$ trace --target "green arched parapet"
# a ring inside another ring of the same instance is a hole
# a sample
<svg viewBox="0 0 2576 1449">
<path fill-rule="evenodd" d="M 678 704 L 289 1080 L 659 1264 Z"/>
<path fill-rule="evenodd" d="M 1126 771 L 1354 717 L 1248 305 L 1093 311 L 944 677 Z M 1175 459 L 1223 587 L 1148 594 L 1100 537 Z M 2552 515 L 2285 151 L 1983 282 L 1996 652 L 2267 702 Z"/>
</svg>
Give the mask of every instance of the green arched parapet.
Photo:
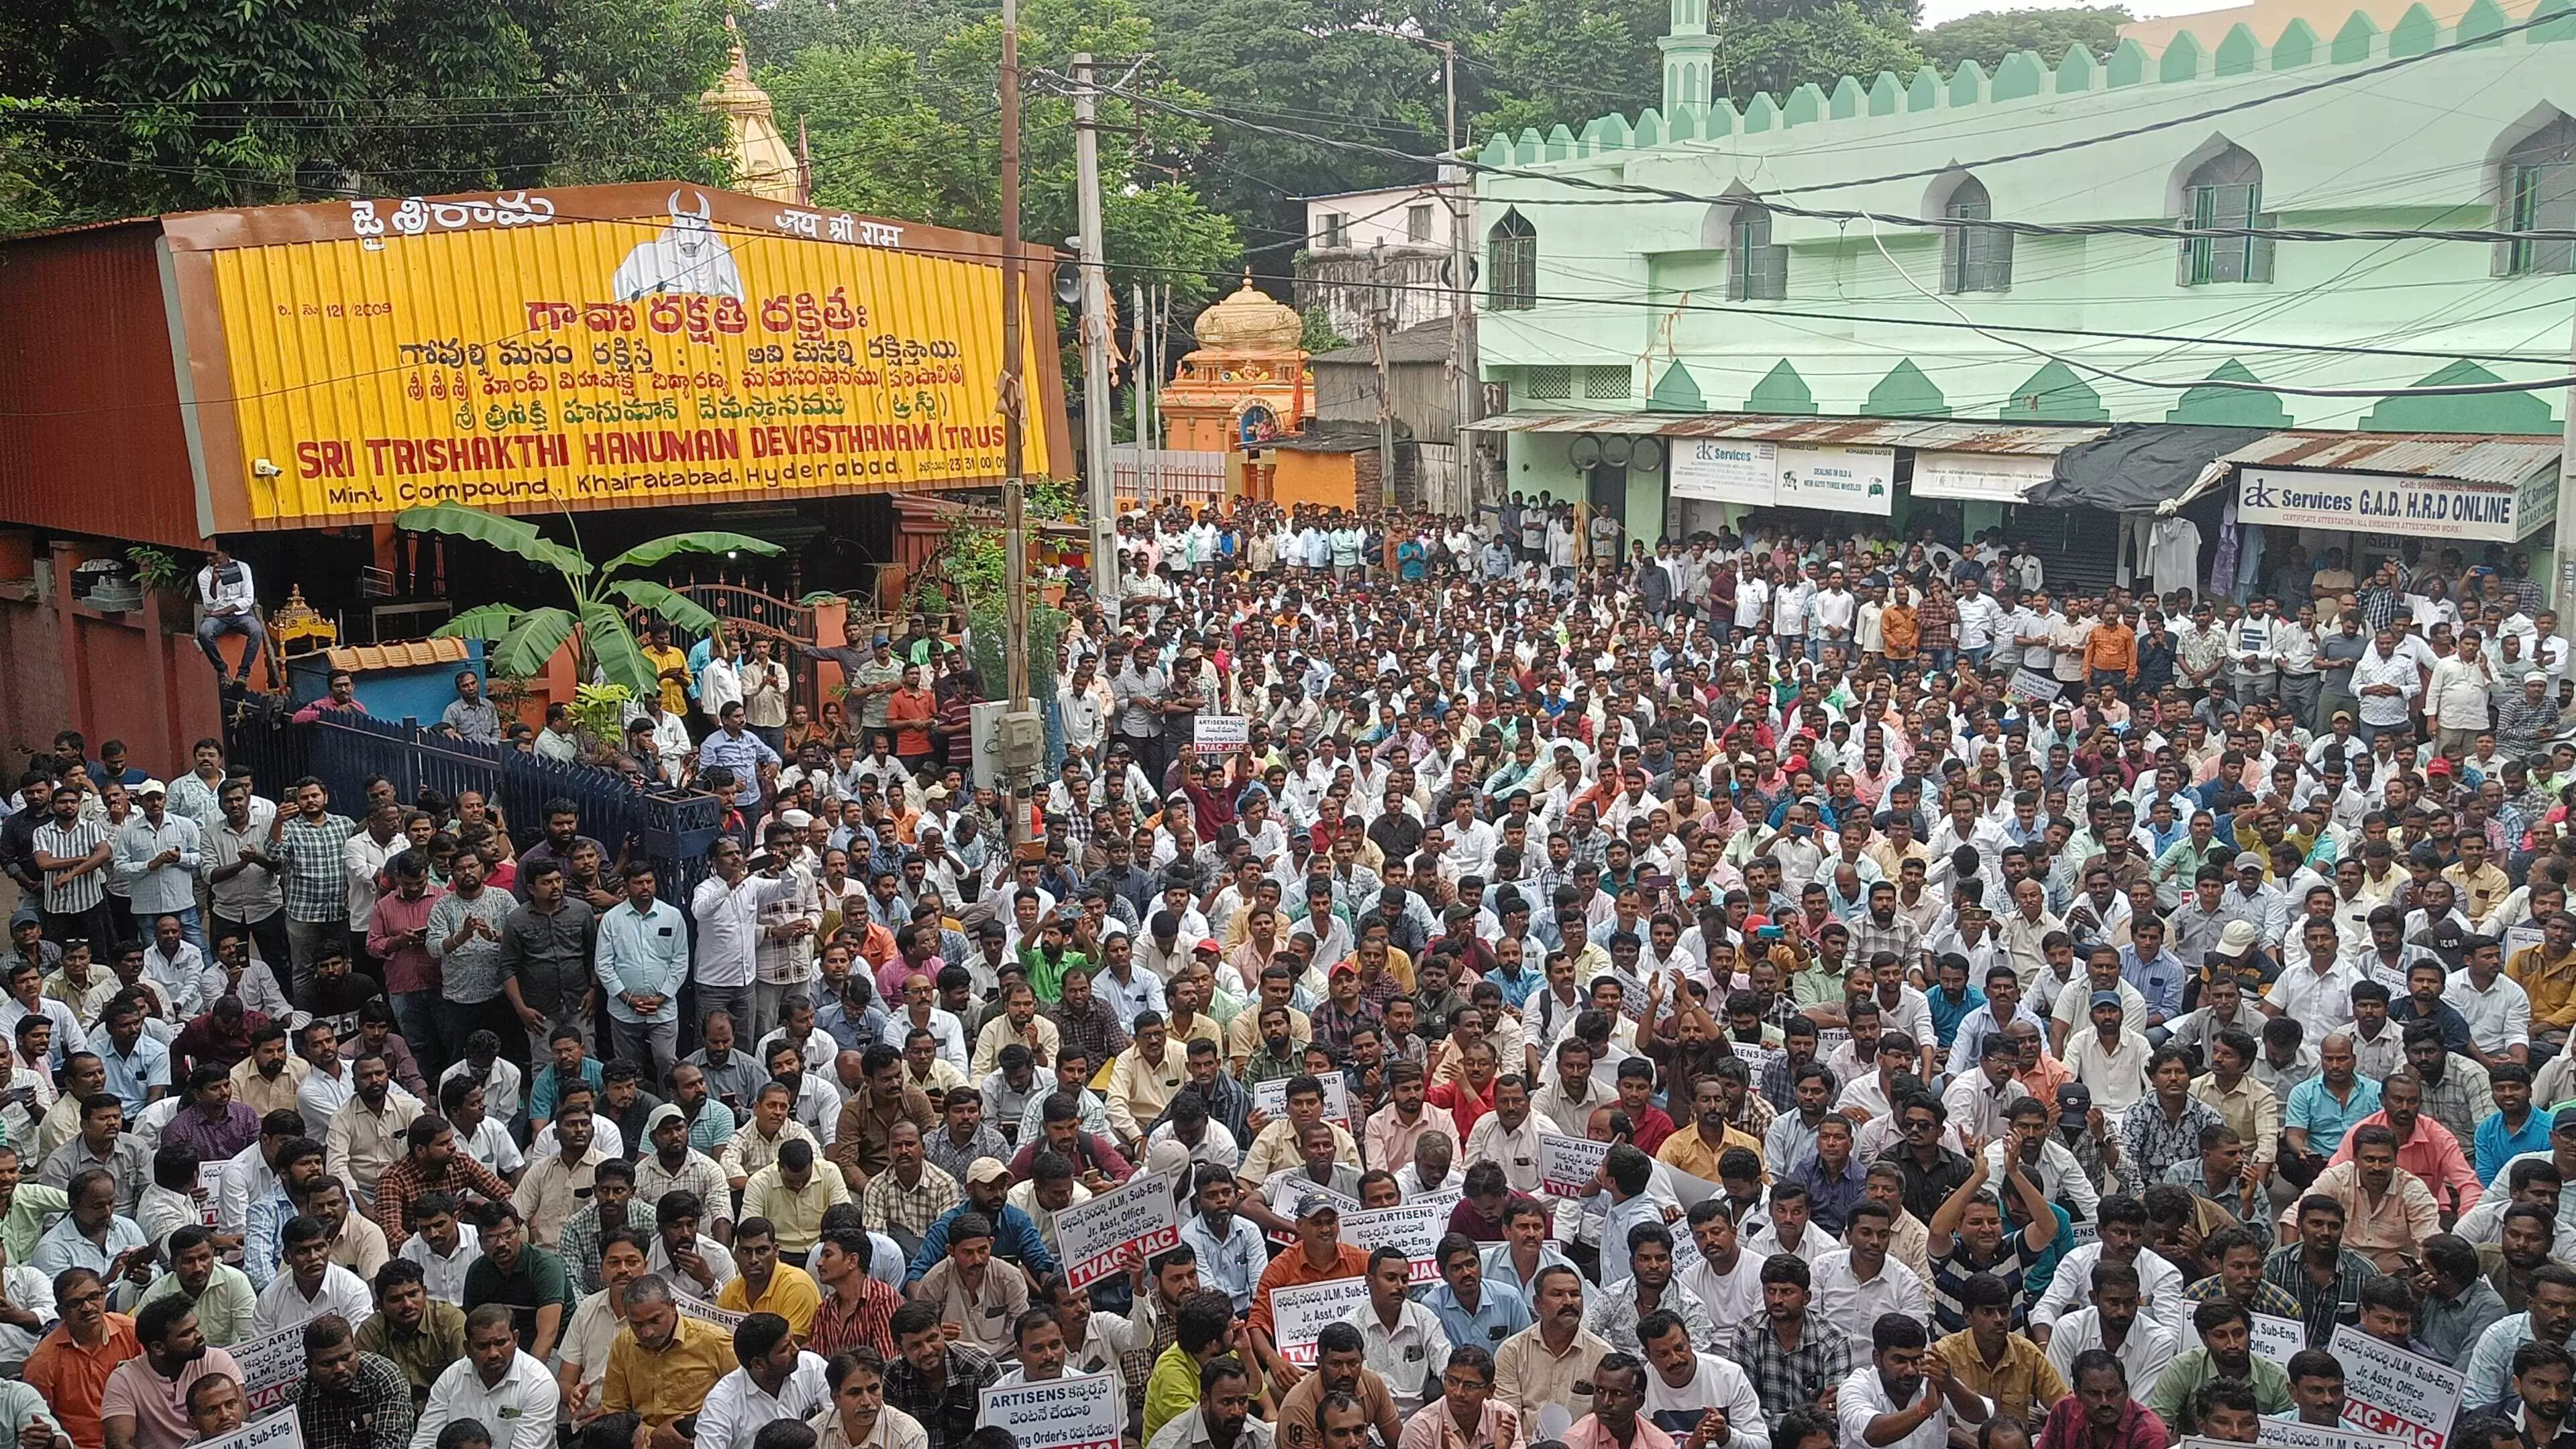
<svg viewBox="0 0 2576 1449">
<path fill-rule="evenodd" d="M 2528 391 L 2448 396 L 2392 396 L 2383 398 L 2361 422 L 2362 430 L 2386 432 L 2451 432 L 2523 434 L 2554 434 L 2561 431 L 2548 402 Z M 2464 360 L 2450 363 L 2412 384 L 2416 388 L 2465 386 L 2497 383 L 2504 380 L 2480 364 Z"/>
<path fill-rule="evenodd" d="M 1862 408 L 1863 413 L 1870 416 L 1944 418 L 1953 415 L 1950 405 L 1936 384 L 1909 358 L 1900 361 L 1872 389 Z"/>
<path fill-rule="evenodd" d="M 1544 158 L 1550 161 L 1569 159 L 1573 156 L 1575 145 L 1574 137 L 1566 125 L 1559 123 L 1548 133 L 1544 145 Z"/>
<path fill-rule="evenodd" d="M 2310 65 L 2316 58 L 2321 44 L 2316 32 L 2304 19 L 2293 19 L 2283 30 L 2270 49 L 2270 68 L 2276 72 Z"/>
<path fill-rule="evenodd" d="M 2073 423 L 2110 422 L 2111 415 L 2101 402 L 2099 393 L 2064 363 L 2051 361 L 2040 368 L 2014 390 L 1997 414 L 2000 420 L 2010 422 L 2052 422 Z"/>
<path fill-rule="evenodd" d="M 1976 105 L 1986 99 L 1987 92 L 1985 71 L 1974 59 L 1962 61 L 1952 74 L 1946 86 L 1947 105 L 1954 108 Z"/>
<path fill-rule="evenodd" d="M 1829 117 L 1836 120 L 1849 119 L 1859 116 L 1866 103 L 1866 95 L 1856 77 L 1845 75 L 1840 78 L 1831 94 L 1828 110 Z"/>
<path fill-rule="evenodd" d="M 2056 69 L 2053 89 L 2060 94 L 2082 93 L 2094 89 L 2101 84 L 2102 66 L 2085 46 L 2071 45 Z"/>
<path fill-rule="evenodd" d="M 1742 114 L 1741 123 L 1743 132 L 1748 135 L 1768 132 L 1781 124 L 1780 108 L 1767 92 L 1757 92 L 1746 105 Z"/>
<path fill-rule="evenodd" d="M 1747 397 L 1744 411 L 1758 413 L 1813 415 L 1819 411 L 1808 386 L 1789 361 L 1783 359 L 1761 379 Z"/>
<path fill-rule="evenodd" d="M 2371 58 L 2381 32 L 2375 22 L 2362 12 L 2356 10 L 2338 31 L 2330 47 L 2329 58 L 2334 64 L 2349 64 L 2365 62 Z"/>
<path fill-rule="evenodd" d="M 1658 147 L 1665 138 L 1662 119 L 1657 109 L 1649 107 L 1640 113 L 1632 133 L 1632 144 L 1640 149 Z"/>
<path fill-rule="evenodd" d="M 2555 17 L 2522 33 L 2528 43 L 2543 43 L 2576 39 L 2576 0 L 2542 0 L 2531 13 L 2535 16 Z"/>
<path fill-rule="evenodd" d="M 1648 411 L 1665 412 L 1699 413 L 1707 410 L 1705 399 L 1686 366 L 1677 360 L 1669 365 L 1653 388 L 1647 403 Z"/>
<path fill-rule="evenodd" d="M 2238 23 L 2230 28 L 2215 51 L 2214 74 L 2221 77 L 2253 73 L 2262 58 L 2263 49 L 2248 25 Z"/>
<path fill-rule="evenodd" d="M 2141 43 L 2133 37 L 2122 40 L 2114 49 L 2106 65 L 2107 87 L 2118 88 L 2144 83 L 2150 70 L 2151 58 Z"/>
<path fill-rule="evenodd" d="M 2426 55 L 2438 46 L 2442 39 L 2441 26 L 2427 7 L 2419 1 L 2408 8 L 2389 32 L 2388 54 L 2392 58 Z"/>
<path fill-rule="evenodd" d="M 1872 116 L 1895 114 L 1903 105 L 1904 87 L 1892 72 L 1881 71 L 1869 87 L 1867 111 Z M 2576 0 L 2564 0 L 2571 5 L 2576 5 Z"/>
<path fill-rule="evenodd" d="M 1935 109 L 1940 103 L 1942 84 L 1938 71 L 1927 65 L 1918 69 L 1907 88 L 1907 110 L 1912 111 L 1925 111 Z"/>
<path fill-rule="evenodd" d="M 2202 385 L 2186 390 L 2166 415 L 2165 422 L 2284 428 L 2294 426 L 2293 418 L 2282 405 L 2277 394 L 2251 388 Z M 2256 384 L 2261 380 L 2233 358 L 2221 363 L 2210 375 L 2212 382 Z"/>
<path fill-rule="evenodd" d="M 2496 0 L 2472 0 L 2471 5 L 2463 13 L 2454 30 L 2455 40 L 2471 48 L 2487 48 L 2501 43 L 2501 33 L 2510 23 L 2508 16 Z"/>
<path fill-rule="evenodd" d="M 2157 79 L 2163 83 L 2182 83 L 2197 79 L 2204 70 L 2205 54 L 2197 38 L 2187 31 L 2176 33 L 2159 59 L 2156 68 Z"/>
</svg>

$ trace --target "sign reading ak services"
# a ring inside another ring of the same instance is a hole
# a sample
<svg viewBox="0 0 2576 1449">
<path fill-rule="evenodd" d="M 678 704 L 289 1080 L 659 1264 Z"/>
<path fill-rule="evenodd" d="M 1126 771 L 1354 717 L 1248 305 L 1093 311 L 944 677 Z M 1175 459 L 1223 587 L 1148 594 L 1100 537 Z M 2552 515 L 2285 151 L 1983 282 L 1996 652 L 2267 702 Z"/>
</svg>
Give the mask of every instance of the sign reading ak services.
<svg viewBox="0 0 2576 1449">
<path fill-rule="evenodd" d="M 2245 467 L 2239 476 L 2239 518 L 2251 523 L 2480 541 L 2515 542 L 2551 520 L 2554 510 L 2554 471 L 2523 487 L 2415 477 Z"/>
<path fill-rule="evenodd" d="M 1774 506 L 1778 451 L 1771 443 L 1730 439 L 1675 439 L 1669 465 L 1669 491 L 1674 497 L 1761 507 Z"/>
</svg>

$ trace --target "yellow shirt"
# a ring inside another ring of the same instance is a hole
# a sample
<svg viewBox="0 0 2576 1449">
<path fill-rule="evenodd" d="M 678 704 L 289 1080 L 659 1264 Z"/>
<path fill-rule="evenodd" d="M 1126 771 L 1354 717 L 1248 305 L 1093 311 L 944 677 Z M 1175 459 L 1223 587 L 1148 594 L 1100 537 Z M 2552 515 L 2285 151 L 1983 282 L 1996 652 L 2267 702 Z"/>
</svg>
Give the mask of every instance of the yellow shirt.
<svg viewBox="0 0 2576 1449">
<path fill-rule="evenodd" d="M 821 1220 L 829 1207 L 853 1200 L 838 1164 L 819 1158 L 813 1165 L 805 1189 L 801 1193 L 785 1185 L 779 1167 L 774 1163 L 749 1176 L 737 1222 L 761 1216 L 772 1223 L 782 1253 L 801 1254 L 810 1251 L 818 1240 Z"/>
<path fill-rule="evenodd" d="M 666 670 L 686 670 L 686 655 L 676 647 L 667 647 L 657 650 L 646 644 L 640 651 L 658 677 Z M 663 678 L 660 683 L 662 707 L 666 712 L 685 715 L 688 708 L 687 690 L 681 682 Z"/>
<path fill-rule="evenodd" d="M 631 1328 L 620 1328 L 610 1350 L 599 1401 L 606 1413 L 635 1412 L 649 1426 L 660 1428 L 683 1416 L 697 1413 L 714 1385 L 737 1366 L 730 1333 L 712 1324 L 682 1315 L 670 1346 L 658 1353 L 647 1352 L 637 1342 Z"/>
<path fill-rule="evenodd" d="M 738 1275 L 726 1283 L 717 1297 L 717 1307 L 731 1311 L 774 1313 L 786 1319 L 795 1338 L 801 1343 L 808 1334 L 820 1301 L 819 1288 L 809 1274 L 793 1265 L 782 1262 L 775 1265 L 766 1291 L 756 1300 L 749 1298 L 746 1278 Z"/>
<path fill-rule="evenodd" d="M 1676 1171 L 1713 1183 L 1719 1182 L 1718 1161 L 1727 1148 L 1743 1147 L 1753 1152 L 1758 1160 L 1763 1152 L 1763 1143 L 1733 1126 L 1725 1128 L 1720 1143 L 1713 1147 L 1705 1142 L 1697 1125 L 1695 1121 L 1683 1126 L 1664 1141 L 1655 1156 Z"/>
</svg>

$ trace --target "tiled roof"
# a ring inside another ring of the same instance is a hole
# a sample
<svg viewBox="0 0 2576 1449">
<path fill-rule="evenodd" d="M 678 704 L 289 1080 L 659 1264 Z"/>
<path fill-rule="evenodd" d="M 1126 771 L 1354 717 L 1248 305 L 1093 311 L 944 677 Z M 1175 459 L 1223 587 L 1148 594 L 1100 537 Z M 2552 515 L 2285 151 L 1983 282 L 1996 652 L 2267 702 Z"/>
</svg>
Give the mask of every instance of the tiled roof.
<svg viewBox="0 0 2576 1449">
<path fill-rule="evenodd" d="M 460 638 L 434 638 L 375 645 L 337 647 L 324 651 L 329 667 L 359 673 L 384 670 L 460 664 L 469 660 L 468 642 Z"/>
</svg>

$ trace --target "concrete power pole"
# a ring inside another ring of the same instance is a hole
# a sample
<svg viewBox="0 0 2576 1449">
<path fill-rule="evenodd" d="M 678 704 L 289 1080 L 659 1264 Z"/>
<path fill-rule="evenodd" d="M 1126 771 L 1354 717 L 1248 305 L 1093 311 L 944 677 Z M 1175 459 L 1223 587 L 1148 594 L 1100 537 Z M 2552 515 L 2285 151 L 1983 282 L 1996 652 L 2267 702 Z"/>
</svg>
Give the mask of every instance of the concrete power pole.
<svg viewBox="0 0 2576 1449">
<path fill-rule="evenodd" d="M 1442 168 L 1442 179 L 1450 184 L 1452 320 L 1448 365 L 1453 399 L 1452 468 L 1453 507 L 1460 516 L 1472 515 L 1476 507 L 1475 469 L 1468 425 L 1477 419 L 1481 395 L 1474 356 L 1472 212 L 1473 202 L 1471 174 L 1454 160 L 1463 145 L 1457 120 L 1456 45 L 1448 42 L 1443 47 L 1447 108 L 1447 147 L 1452 161 Z"/>
<path fill-rule="evenodd" d="M 1021 144 L 1017 0 L 1002 0 L 1003 29 L 999 72 L 1000 126 L 999 147 L 1002 254 L 1000 262 L 1002 370 L 999 391 L 1004 428 L 1003 495 L 1006 557 L 1004 649 L 1009 700 L 998 731 L 1000 761 L 1006 783 L 1006 841 L 1015 847 L 1030 837 L 1026 797 L 1044 753 L 1044 725 L 1033 709 L 1029 678 L 1029 569 L 1023 473 L 1024 465 L 1025 392 L 1022 365 L 1025 299 L 1021 263 Z"/>
<path fill-rule="evenodd" d="M 2563 437 L 2553 547 L 2556 582 L 2551 596 L 2563 628 L 2569 620 L 2576 620 L 2576 386 L 2571 386 L 2565 406 L 2567 416 Z M 2571 356 L 2576 356 L 2576 343 L 2571 343 Z"/>
<path fill-rule="evenodd" d="M 1390 318 L 1391 299 L 1385 264 L 1383 239 L 1372 249 L 1370 300 L 1371 329 L 1374 348 L 1378 411 L 1381 508 L 1390 512 L 1397 503 L 1396 483 L 1397 465 L 1394 443 L 1394 414 L 1386 349 L 1386 341 Z"/>
<path fill-rule="evenodd" d="M 1115 482 L 1111 462 L 1110 330 L 1097 124 L 1097 94 L 1089 52 L 1072 56 L 1077 147 L 1081 333 L 1084 368 L 1084 414 L 1091 571 L 1094 598 L 1107 601 L 1117 587 Z"/>
</svg>

